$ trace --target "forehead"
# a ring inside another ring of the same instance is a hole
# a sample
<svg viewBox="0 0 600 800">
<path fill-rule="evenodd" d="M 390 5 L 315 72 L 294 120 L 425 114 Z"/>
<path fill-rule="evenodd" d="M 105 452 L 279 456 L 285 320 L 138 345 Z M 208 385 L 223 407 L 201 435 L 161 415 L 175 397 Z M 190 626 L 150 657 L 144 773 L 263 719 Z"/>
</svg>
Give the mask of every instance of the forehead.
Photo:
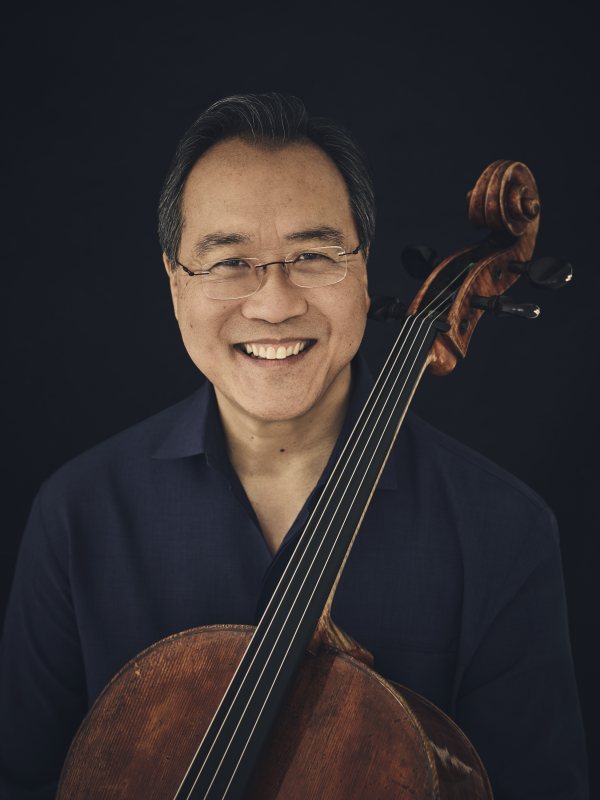
<svg viewBox="0 0 600 800">
<path fill-rule="evenodd" d="M 276 149 L 268 149 L 234 139 L 217 144 L 201 157 L 192 169 L 185 186 L 183 200 L 184 232 L 205 232 L 212 229 L 241 230 L 252 235 L 258 228 L 268 236 L 269 228 L 284 234 L 287 228 L 297 228 L 299 224 L 304 226 L 345 228 L 350 236 L 354 230 L 347 188 L 341 173 L 327 154 L 311 143 L 295 143 Z"/>
</svg>

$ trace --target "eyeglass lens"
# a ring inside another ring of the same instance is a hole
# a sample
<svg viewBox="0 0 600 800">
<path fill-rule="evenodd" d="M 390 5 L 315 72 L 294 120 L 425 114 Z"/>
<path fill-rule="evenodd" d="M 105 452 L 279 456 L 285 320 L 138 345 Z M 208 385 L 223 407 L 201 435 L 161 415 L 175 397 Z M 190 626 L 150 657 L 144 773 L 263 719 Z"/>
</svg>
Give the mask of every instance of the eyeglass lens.
<svg viewBox="0 0 600 800">
<path fill-rule="evenodd" d="M 252 258 L 232 258 L 209 264 L 202 268 L 201 280 L 206 295 L 213 299 L 238 299 L 252 295 L 260 288 L 265 271 L 261 266 L 260 260 Z M 294 284 L 303 288 L 316 288 L 335 284 L 345 277 L 347 270 L 347 260 L 344 251 L 338 247 L 327 247 L 290 253 L 285 260 L 285 270 Z M 277 267 L 278 261 L 272 264 Z"/>
</svg>

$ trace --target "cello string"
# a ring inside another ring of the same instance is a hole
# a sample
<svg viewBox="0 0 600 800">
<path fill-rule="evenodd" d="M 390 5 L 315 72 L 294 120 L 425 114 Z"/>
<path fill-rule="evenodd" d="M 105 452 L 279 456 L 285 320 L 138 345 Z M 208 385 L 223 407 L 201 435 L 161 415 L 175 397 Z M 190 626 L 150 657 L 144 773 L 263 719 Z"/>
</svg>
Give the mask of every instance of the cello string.
<svg viewBox="0 0 600 800">
<path fill-rule="evenodd" d="M 212 785 L 217 778 L 229 751 L 232 746 L 249 709 L 250 704 L 259 688 L 261 680 L 272 659 L 276 646 L 283 635 L 290 616 L 296 607 L 301 596 L 302 589 L 310 578 L 321 547 L 326 542 L 322 541 L 319 546 L 310 566 L 305 574 L 300 588 L 293 598 L 292 602 L 287 608 L 287 615 L 280 628 L 275 642 L 269 642 L 271 646 L 270 651 L 267 655 L 258 679 L 254 682 L 249 696 L 244 699 L 245 705 L 237 720 L 237 723 L 224 751 L 221 755 L 221 759 L 213 775 L 211 783 L 204 797 L 208 797 Z M 308 609 L 308 602 L 296 627 L 288 642 L 287 650 L 279 660 L 279 668 L 267 689 L 262 705 L 258 711 L 253 717 L 254 723 L 250 731 L 245 736 L 246 740 L 239 754 L 236 764 L 231 773 L 223 794 L 218 796 L 226 797 L 230 787 L 256 728 L 259 723 L 276 681 L 284 665 L 286 657 L 295 640 Z M 329 554 L 325 564 L 326 565 L 331 555 L 338 538 L 335 542 L 326 549 Z M 331 524 L 337 521 L 335 514 L 324 536 L 326 536 Z M 308 600 L 309 602 L 316 590 L 316 585 Z M 360 458 L 354 470 L 361 465 Z M 338 505 L 338 510 L 343 500 L 344 494 Z M 283 600 L 279 605 L 279 610 L 284 605 Z M 341 535 L 340 529 L 337 536 Z"/>
<path fill-rule="evenodd" d="M 244 687 L 244 682 L 247 678 L 250 670 L 260 652 L 261 647 L 266 644 L 268 645 L 267 637 L 274 620 L 272 619 L 269 623 L 266 631 L 264 639 L 260 642 L 249 666 L 248 667 L 246 675 L 243 677 L 242 682 L 238 688 L 230 707 L 221 723 L 220 727 L 215 736 L 215 738 L 207 754 L 206 755 L 203 763 L 199 770 L 193 785 L 191 788 L 187 798 L 190 798 L 193 791 L 197 782 L 201 776 L 203 770 L 204 770 L 207 761 L 213 749 L 217 743 L 218 737 L 227 721 L 228 716 L 233 710 L 233 705 L 237 700 L 239 703 L 238 697 L 240 693 Z M 257 688 L 261 678 L 265 670 L 269 664 L 269 660 L 272 656 L 274 647 L 271 647 L 271 652 L 267 656 L 263 668 L 254 685 L 250 697 L 246 701 L 245 706 L 243 710 L 238 719 L 237 724 L 222 755 L 221 759 L 219 763 L 215 769 L 212 780 L 206 791 L 205 798 L 207 797 L 213 784 L 217 777 L 218 773 L 222 766 L 224 760 L 232 744 L 239 727 L 243 721 L 245 715 L 249 705 L 255 692 Z M 243 749 L 242 754 L 240 757 L 231 777 L 230 783 L 234 776 L 242 756 L 245 751 L 246 750 L 252 734 L 252 730 Z M 286 599 L 286 592 L 289 593 L 290 592 L 286 589 L 277 609 L 276 610 L 274 616 L 275 616 L 284 604 Z M 415 324 L 418 320 L 422 325 L 425 319 L 419 319 L 419 315 L 414 315 L 410 321 L 411 323 L 411 329 Z M 406 345 L 406 341 L 403 341 L 400 345 L 399 351 L 396 354 L 395 363 L 398 359 L 402 352 L 402 348 Z M 296 597 L 292 599 L 292 604 L 289 610 L 286 618 L 286 622 L 294 607 L 294 603 L 297 598 L 297 594 Z M 302 563 L 302 558 L 294 571 L 291 579 L 290 580 L 290 584 Z M 310 573 L 310 567 L 309 567 L 302 583 L 301 589 L 304 584 L 307 578 Z M 194 762 L 192 761 L 184 778 L 182 784 L 185 782 L 187 775 L 192 767 Z M 321 542 L 313 559 L 313 565 L 315 559 L 318 555 L 321 548 L 322 542 Z M 311 543 L 311 538 L 312 534 L 309 534 L 307 546 Z M 267 700 L 270 695 L 272 689 L 271 685 L 267 694 Z M 360 442 L 359 438 L 354 444 L 354 450 Z M 282 632 L 280 629 L 280 632 L 276 639 L 275 644 L 276 645 Z M 353 432 L 353 434 L 360 423 L 360 419 L 357 423 Z M 318 509 L 315 509 L 315 512 L 313 512 L 313 517 L 318 513 Z M 384 384 L 389 380 L 390 374 L 385 379 Z M 382 393 L 381 391 L 376 399 L 380 399 Z M 369 414 L 366 419 L 368 420 L 369 416 L 373 413 L 373 409 Z M 280 581 L 279 586 L 284 578 L 285 572 Z M 332 498 L 330 497 L 326 505 L 328 505 Z M 409 353 L 414 343 L 414 341 L 409 349 Z M 398 341 L 401 337 L 402 333 L 398 336 Z M 336 484 L 336 489 L 339 482 L 339 478 Z M 229 784 L 225 791 L 225 794 L 228 790 Z M 394 351 L 391 352 L 390 357 L 393 355 Z M 285 621 L 282 625 L 282 629 L 285 625 Z M 304 557 L 307 554 L 305 553 L 301 555 Z M 201 749 L 202 743 L 199 748 L 197 752 Z M 310 525 L 311 519 L 307 525 Z M 318 527 L 319 522 L 317 522 L 316 525 Z M 238 671 L 242 665 L 241 662 Z M 378 387 L 374 387 L 374 391 L 375 389 Z M 220 702 L 222 703 L 224 699 Z M 343 501 L 343 495 L 342 498 Z M 263 706 L 264 709 L 264 703 Z M 262 714 L 262 708 L 261 711 Z"/>
<path fill-rule="evenodd" d="M 350 504 L 343 520 L 340 523 L 335 516 L 328 526 L 328 530 L 334 522 L 339 523 L 339 528 L 338 533 L 334 541 L 330 546 L 327 556 L 306 603 L 302 614 L 296 625 L 296 629 L 292 635 L 287 648 L 281 659 L 279 667 L 274 677 L 271 681 L 271 685 L 266 693 L 263 704 L 255 718 L 254 724 L 251 729 L 246 738 L 246 743 L 240 754 L 237 764 L 232 774 L 228 785 L 223 796 L 225 797 L 250 741 L 275 685 L 277 679 L 284 665 L 285 659 L 294 643 L 302 624 L 308 610 L 309 605 L 318 587 L 318 583 L 321 579 L 329 562 L 332 557 L 342 531 L 341 529 L 352 510 L 356 498 L 356 494 Z M 299 601 L 301 590 L 299 590 L 292 603 L 286 622 L 293 610 L 295 604 Z M 258 686 L 259 685 L 255 685 L 242 715 L 244 715 Z M 389 422 L 386 424 L 377 444 L 379 446 L 387 430 Z M 365 469 L 368 469 L 378 452 L 377 447 Z M 242 721 L 241 717 L 230 741 L 232 742 L 236 732 Z M 399 397 L 395 403 L 391 413 L 393 413 L 400 399 Z M 275 650 L 274 645 L 268 658 L 271 658 Z M 360 466 L 365 466 L 358 461 L 354 471 Z M 363 477 L 358 488 L 360 490 L 365 478 Z M 311 565 L 310 569 L 313 570 L 316 556 Z M 282 634 L 281 630 L 277 637 L 276 644 Z M 336 514 L 342 504 L 340 500 Z M 306 577 L 302 584 L 302 588 L 306 581 Z M 267 664 L 263 668 L 263 673 L 266 668 Z M 423 349 L 421 345 L 419 352 Z"/>
<path fill-rule="evenodd" d="M 393 414 L 397 405 L 400 401 L 400 397 L 399 395 L 394 404 L 394 407 L 391 412 L 388 409 L 388 413 L 386 416 L 387 421 L 381 434 L 374 453 L 371 457 L 369 464 L 364 469 L 361 473 L 363 476 L 360 484 L 357 491 L 357 495 L 365 479 L 365 474 L 364 476 L 363 471 L 368 469 L 373 460 L 378 453 L 381 445 L 381 441 L 385 435 L 391 421 L 392 420 L 387 418 Z M 272 655 L 274 651 L 275 646 L 280 637 L 281 632 L 276 641 L 274 646 L 272 646 L 271 653 L 267 659 L 267 663 L 263 668 L 262 672 L 257 681 L 257 684 L 254 688 L 244 710 L 229 743 L 232 744 L 240 725 L 243 721 L 247 707 L 248 703 L 252 701 L 252 697 L 257 689 L 264 670 L 268 665 L 268 660 Z M 262 714 L 265 705 L 271 693 L 274 683 L 277 678 L 282 666 L 281 664 L 280 667 L 267 693 L 266 698 L 260 711 L 257 719 L 250 734 L 248 735 L 246 745 L 243 749 L 239 759 L 238 760 L 238 765 L 251 739 L 252 734 Z M 333 554 L 333 551 L 341 534 L 341 531 L 339 531 L 335 541 L 333 545 L 331 545 L 331 549 L 328 555 L 320 575 L 316 582 L 317 587 L 322 576 L 323 572 L 327 565 Z M 300 598 L 302 589 L 303 588 L 308 576 L 305 576 L 302 587 L 301 587 L 296 596 L 288 613 L 288 617 Z M 288 647 L 288 651 L 293 644 L 297 636 L 297 631 L 301 624 L 306 612 L 306 607 L 305 605 L 305 610 L 296 629 Z M 380 419 L 386 410 L 386 404 L 389 405 L 389 398 L 387 398 L 385 403 L 383 404 L 383 408 L 380 410 L 378 419 L 375 425 L 379 422 Z M 352 502 L 346 514 L 346 518 L 344 520 L 340 525 L 344 525 L 348 516 L 352 510 L 355 503 L 356 497 L 355 497 Z M 338 505 L 338 509 L 336 509 L 336 513 L 338 513 L 348 489 L 345 489 L 341 499 Z M 426 340 L 426 335 L 419 348 L 419 351 L 415 360 L 416 361 L 419 355 Z M 405 382 L 405 386 L 411 376 L 414 368 L 411 364 L 411 368 Z M 359 460 L 354 469 L 353 474 L 350 479 L 351 480 L 356 472 L 356 471 L 361 464 Z M 316 555 L 313 559 L 313 563 L 311 565 L 312 570 L 314 573 L 314 564 L 318 555 L 318 550 Z M 312 593 L 310 598 L 308 600 L 306 605 L 309 603 L 316 590 L 316 585 Z M 230 749 L 228 745 L 221 761 L 225 758 L 228 750 Z M 397 375 L 393 385 L 395 385 L 400 377 L 400 375 Z M 373 430 L 369 436 L 368 444 L 371 439 L 373 435 L 374 431 Z M 330 523 L 330 527 L 333 522 L 337 521 L 334 514 L 334 519 Z M 415 342 L 413 342 L 410 347 L 411 351 L 414 346 Z M 233 780 L 237 767 L 236 768 L 230 781 Z M 424 321 L 422 318 L 420 327 L 422 327 Z M 427 334 L 432 326 L 428 326 Z M 400 420 L 397 424 L 398 429 L 400 426 Z M 364 451 L 362 455 L 361 453 L 361 458 L 364 458 Z M 392 376 L 387 376 L 387 380 Z M 286 653 L 283 657 L 285 661 L 285 659 Z M 310 568 L 309 573 L 310 575 L 311 569 Z M 217 767 L 217 774 L 219 770 Z M 423 367 L 424 369 L 424 362 Z M 279 604 L 282 605 L 283 603 Z M 284 625 L 285 628 L 285 622 Z"/>
<path fill-rule="evenodd" d="M 362 421 L 363 423 L 362 430 L 358 432 L 354 445 L 350 454 L 351 457 L 356 448 L 359 444 L 361 435 L 364 431 L 366 425 L 375 411 L 375 407 L 377 403 L 381 398 L 384 393 L 386 385 L 393 374 L 392 371 L 401 355 L 406 342 L 406 340 L 400 343 L 399 348 L 397 346 L 403 336 L 404 330 L 408 322 L 410 321 L 409 332 L 408 330 L 407 337 L 408 337 L 414 328 L 417 322 L 420 322 L 417 336 L 426 319 L 426 316 L 429 316 L 441 313 L 439 310 L 447 300 L 447 297 L 439 304 L 437 308 L 430 312 L 428 311 L 431 307 L 448 289 L 448 287 L 444 287 L 435 298 L 432 299 L 427 306 L 416 314 L 406 320 L 396 342 L 396 344 L 385 363 L 382 373 L 384 372 L 390 360 L 394 354 L 394 350 L 397 349 L 396 355 L 388 373 L 385 377 L 380 387 L 375 386 L 367 401 L 366 407 L 373 397 L 374 392 L 379 388 L 379 394 L 373 401 L 373 407 L 364 419 L 359 418 L 340 457 L 340 461 L 343 456 L 354 435 Z M 220 762 L 215 771 L 215 775 L 213 778 L 213 783 L 221 766 L 223 760 L 243 719 L 249 703 L 251 700 L 255 692 L 261 677 L 269 662 L 274 650 L 274 644 L 271 648 L 271 653 L 267 657 L 260 676 L 254 686 L 249 699 L 239 719 L 238 724 L 233 734 Z M 304 585 L 312 567 L 313 566 L 323 544 L 323 541 L 321 541 L 318 548 L 308 569 L 300 588 L 297 593 L 295 598 L 293 598 L 286 620 L 288 619 L 290 614 L 294 608 L 295 603 L 296 603 L 301 590 Z M 333 498 L 333 493 L 338 486 L 340 481 L 343 477 L 345 468 L 347 468 L 350 463 L 349 459 L 341 471 L 335 486 L 330 492 L 330 496 L 325 505 L 321 510 L 321 514 L 319 520 L 316 521 L 315 528 L 318 528 L 319 523 L 322 519 L 327 507 Z M 215 735 L 215 739 L 210 749 L 200 770 L 188 797 L 190 796 L 197 781 L 215 744 L 220 732 L 222 729 L 232 709 L 231 706 L 222 723 L 220 729 Z M 258 644 L 255 654 L 247 668 L 248 671 L 251 667 L 260 651 L 261 647 L 265 644 L 270 629 L 274 620 L 272 619 L 268 624 L 262 640 Z M 409 355 L 415 343 L 416 340 L 411 343 L 404 361 L 398 373 L 390 391 L 392 390 L 400 377 Z M 366 448 L 370 441 L 373 434 L 372 430 L 368 438 L 362 453 L 358 457 L 357 463 L 352 474 L 354 475 L 357 469 L 360 464 L 360 460 L 364 455 Z M 335 517 L 344 499 L 347 490 L 346 486 L 335 511 L 334 512 L 334 516 L 327 529 L 328 531 L 335 518 Z M 274 613 L 275 616 L 286 600 L 286 596 L 288 589 L 286 588 L 277 608 Z M 306 532 L 308 532 L 309 527 L 313 521 L 313 517 L 320 511 L 319 507 L 316 507 L 307 524 Z M 232 701 L 232 707 L 243 687 L 246 676 L 244 676 L 236 694 Z M 302 563 L 306 554 L 306 550 L 301 555 L 301 557 L 292 576 L 292 580 Z M 306 549 L 310 545 L 315 532 L 314 530 L 308 537 L 306 541 Z M 379 421 L 388 401 L 389 398 L 386 398 L 383 403 L 383 407 L 380 412 L 377 421 Z M 413 366 L 411 366 L 405 381 L 403 388 L 405 387 L 407 382 L 411 376 L 413 370 Z M 182 782 L 182 786 L 190 770 L 193 765 L 195 758 L 190 765 Z M 289 566 L 291 566 L 291 561 L 287 566 L 283 574 L 279 584 L 280 586 Z M 389 422 L 388 421 L 380 438 L 380 442 L 387 429 Z M 422 342 L 416 357 L 415 361 L 421 351 L 423 344 Z M 461 277 L 457 275 L 449 285 L 450 287 L 454 281 Z M 297 632 L 297 629 L 292 638 L 290 645 L 290 647 L 293 642 Z M 273 688 L 272 685 L 267 694 L 267 700 Z M 275 646 L 281 635 L 282 631 L 281 630 L 275 642 Z M 264 614 L 268 611 L 272 601 L 270 601 Z M 349 513 L 355 500 L 353 500 L 350 506 L 348 513 Z M 371 463 L 377 451 L 376 447 L 376 451 L 371 458 Z M 399 401 L 399 396 L 394 406 L 394 409 Z M 326 562 L 327 563 L 332 554 L 331 551 Z M 249 739 L 242 753 L 246 750 Z M 242 667 L 241 661 L 237 671 Z M 202 742 L 196 754 L 196 756 L 202 745 Z M 361 487 L 364 480 L 364 476 L 361 482 Z M 337 536 L 336 538 L 333 547 L 337 541 Z M 332 475 L 332 479 L 336 476 Z M 346 516 L 347 519 L 348 514 Z"/>
<path fill-rule="evenodd" d="M 386 361 L 383 372 L 388 364 L 398 346 L 398 343 L 401 338 L 405 328 L 410 323 L 412 327 L 418 318 L 418 314 L 406 319 L 398 336 L 395 346 L 392 350 Z M 215 739 L 209 751 L 206 755 L 205 761 L 200 769 L 197 777 L 200 777 L 201 772 L 205 765 L 216 742 L 218 735 L 225 724 L 228 716 L 232 709 L 231 707 L 222 721 L 219 731 L 215 735 Z M 256 652 L 247 668 L 249 672 L 264 643 L 272 623 L 272 620 L 267 626 L 264 632 L 264 638 L 258 644 Z M 196 758 L 209 731 L 207 730 L 205 736 L 200 744 L 196 753 L 184 777 L 175 798 L 178 795 Z M 359 418 L 350 436 L 349 440 L 341 454 L 340 458 L 343 456 L 352 438 L 361 422 Z M 278 585 L 281 585 L 290 569 L 294 567 L 292 560 L 286 566 Z M 316 515 L 319 515 L 319 507 L 316 507 L 307 523 L 305 532 L 307 532 Z M 233 704 L 237 699 L 240 692 L 244 687 L 244 682 L 246 677 L 245 675 L 231 703 Z M 269 601 L 264 613 L 263 618 L 269 612 L 274 600 L 273 596 Z M 232 679 L 232 683 L 237 673 L 245 666 L 242 659 Z M 367 401 L 369 403 L 378 387 L 375 385 Z M 224 695 L 215 714 L 215 718 L 225 699 Z M 399 350 L 396 354 L 396 360 L 402 352 L 402 342 Z M 285 592 L 279 606 L 285 602 L 286 597 Z M 310 534 L 305 541 L 307 546 L 310 542 Z M 297 568 L 290 579 L 291 580 L 297 572 Z M 322 510 L 325 511 L 328 505 Z M 189 798 L 191 793 L 186 796 Z M 304 532 L 301 538 L 304 538 Z M 277 609 L 274 613 L 277 614 Z M 335 478 L 335 475 L 331 477 Z"/>
<path fill-rule="evenodd" d="M 236 766 L 232 774 L 228 785 L 225 790 L 223 797 L 225 797 L 245 752 L 251 740 L 252 735 L 258 723 L 270 696 L 278 676 L 284 664 L 285 658 L 293 644 L 296 636 L 308 609 L 308 605 L 317 589 L 318 582 L 322 577 L 328 563 L 332 556 L 340 535 L 341 535 L 341 529 L 349 515 L 353 507 L 358 491 L 357 491 L 349 506 L 344 519 L 339 525 L 338 533 L 333 543 L 330 548 L 324 564 L 316 581 L 313 585 L 312 591 L 305 606 L 305 608 L 293 634 L 287 649 L 280 663 L 280 665 L 272 681 L 261 708 L 256 716 L 254 724 L 251 730 L 247 736 L 246 744 L 242 750 Z M 378 452 L 378 448 L 386 432 L 389 425 L 389 419 L 388 419 L 371 458 L 365 469 L 367 470 Z M 239 720 L 235 730 L 230 740 L 231 744 L 254 693 L 257 687 L 256 683 L 247 704 Z M 299 590 L 291 605 L 286 622 L 292 612 L 294 605 L 299 599 L 300 592 Z M 395 402 L 390 415 L 394 412 L 397 405 L 400 400 L 401 391 Z M 354 475 L 359 466 L 362 466 L 359 459 L 353 471 L 352 476 Z M 360 490 L 367 474 L 364 473 L 358 488 Z M 330 522 L 325 535 L 335 520 L 335 516 Z M 417 358 L 421 351 L 425 341 L 424 339 L 417 354 Z M 219 769 L 230 745 L 228 745 L 220 765 L 217 769 Z M 307 573 L 303 581 L 302 587 L 310 574 Z M 271 657 L 274 651 L 274 646 L 266 660 Z M 312 568 L 316 559 L 315 557 L 309 569 L 309 573 Z M 281 636 L 283 631 L 280 630 L 276 642 Z M 412 368 L 407 377 L 407 382 L 412 372 Z M 267 665 L 266 662 L 259 680 Z M 340 500 L 336 513 L 341 505 Z"/>
</svg>

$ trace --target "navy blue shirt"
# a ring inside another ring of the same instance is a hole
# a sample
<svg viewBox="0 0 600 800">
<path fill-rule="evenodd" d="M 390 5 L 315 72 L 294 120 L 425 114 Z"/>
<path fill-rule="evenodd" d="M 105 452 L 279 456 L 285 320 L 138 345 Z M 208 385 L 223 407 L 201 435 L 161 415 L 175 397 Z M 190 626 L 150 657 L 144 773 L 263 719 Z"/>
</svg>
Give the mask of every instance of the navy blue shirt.
<svg viewBox="0 0 600 800">
<path fill-rule="evenodd" d="M 81 720 L 105 685 L 126 662 L 160 639 L 193 627 L 222 623 L 252 624 L 274 584 L 374 383 L 360 356 L 353 363 L 357 381 L 345 424 L 327 468 L 273 559 L 247 496 L 228 458 L 213 388 L 208 381 L 193 396 L 96 447 L 64 466 L 42 487 L 34 503 L 22 545 L 9 606 L 1 652 L 0 798 L 52 798 L 62 763 Z M 488 771 L 496 798 L 586 798 L 583 733 L 571 657 L 557 530 L 552 512 L 535 493 L 498 467 L 409 413 L 383 472 L 337 590 L 332 611 L 334 621 L 374 654 L 376 671 L 426 697 L 454 718 L 472 741 Z"/>
</svg>

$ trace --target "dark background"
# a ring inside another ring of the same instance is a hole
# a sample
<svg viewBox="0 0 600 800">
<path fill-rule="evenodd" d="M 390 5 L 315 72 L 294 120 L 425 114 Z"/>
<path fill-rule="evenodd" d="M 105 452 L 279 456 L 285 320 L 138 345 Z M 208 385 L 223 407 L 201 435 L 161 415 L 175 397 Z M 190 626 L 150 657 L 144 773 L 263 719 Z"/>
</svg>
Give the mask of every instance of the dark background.
<svg viewBox="0 0 600 800">
<path fill-rule="evenodd" d="M 5 497 L 1 541 L 0 612 L 4 609 L 21 533 L 36 489 L 59 465 L 103 439 L 187 396 L 201 380 L 183 348 L 172 312 L 156 234 L 156 206 L 161 184 L 179 137 L 205 106 L 230 93 L 274 91 L 300 96 L 311 114 L 333 116 L 353 129 L 372 159 L 379 207 L 378 229 L 370 263 L 371 291 L 397 294 L 408 303 L 420 285 L 402 272 L 397 254 L 409 243 L 431 244 L 444 256 L 481 235 L 467 226 L 464 197 L 486 165 L 500 158 L 523 160 L 536 176 L 543 206 L 536 254 L 567 258 L 576 269 L 573 284 L 557 293 L 534 292 L 522 279 L 512 295 L 541 305 L 540 320 L 483 318 L 474 335 L 467 360 L 446 378 L 425 377 L 412 406 L 425 419 L 517 475 L 549 502 L 559 519 L 575 663 L 591 754 L 599 747 L 595 700 L 598 627 L 598 525 L 596 298 L 600 285 L 594 236 L 597 218 L 598 66 L 591 36 L 593 21 L 574 5 L 555 13 L 546 7 L 424 7 L 298 5 L 176 3 L 160 6 L 34 4 L 7 14 L 2 48 L 4 87 L 2 227 L 4 355 Z M 394 326 L 369 322 L 364 349 L 374 371 L 381 365 L 395 335 Z"/>
</svg>

